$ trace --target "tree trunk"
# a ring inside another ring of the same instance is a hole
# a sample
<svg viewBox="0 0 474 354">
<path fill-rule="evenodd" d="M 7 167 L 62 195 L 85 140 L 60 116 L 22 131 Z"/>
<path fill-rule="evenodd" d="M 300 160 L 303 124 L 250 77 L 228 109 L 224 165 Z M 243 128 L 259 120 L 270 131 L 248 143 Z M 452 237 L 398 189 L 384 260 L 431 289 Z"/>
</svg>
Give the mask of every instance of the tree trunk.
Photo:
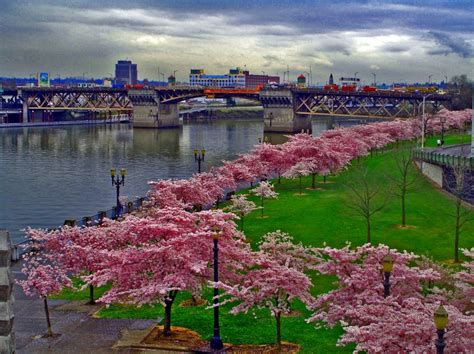
<svg viewBox="0 0 474 354">
<path fill-rule="evenodd" d="M 454 252 L 455 258 L 454 260 L 457 264 L 459 261 L 459 242 L 460 228 L 461 214 L 460 216 L 461 210 L 461 200 L 458 196 L 456 203 L 456 217 L 455 238 L 455 242 L 454 246 L 455 246 Z"/>
<path fill-rule="evenodd" d="M 317 188 L 315 187 L 316 179 L 316 175 L 314 172 L 312 175 L 312 189 L 313 189 Z"/>
<path fill-rule="evenodd" d="M 279 312 L 275 315 L 276 323 L 276 342 L 278 351 L 280 351 L 281 347 L 281 313 Z"/>
<path fill-rule="evenodd" d="M 303 177 L 299 176 L 299 193 L 301 196 L 302 192 L 302 178 Z"/>
<path fill-rule="evenodd" d="M 278 175 L 278 184 L 281 184 L 281 176 L 279 172 Z"/>
<path fill-rule="evenodd" d="M 94 297 L 94 287 L 93 285 L 89 285 L 89 304 L 94 305 L 96 303 Z"/>
<path fill-rule="evenodd" d="M 52 328 L 50 318 L 49 310 L 48 306 L 47 297 L 45 296 L 43 297 L 44 301 L 44 305 L 46 317 L 47 323 L 47 336 L 49 337 L 53 336 Z"/>
<path fill-rule="evenodd" d="M 324 175 L 323 178 L 323 182 L 326 183 L 326 175 Z"/>
<path fill-rule="evenodd" d="M 402 227 L 405 227 L 406 225 L 406 218 L 405 201 L 405 192 L 403 191 L 401 195 L 401 199 L 402 213 Z"/>
<path fill-rule="evenodd" d="M 371 229 L 370 218 L 371 217 L 367 218 L 367 242 L 370 243 L 371 243 Z"/>
<path fill-rule="evenodd" d="M 177 293 L 177 291 L 173 291 L 168 294 L 169 295 L 168 299 L 165 299 L 165 313 L 164 326 L 163 333 L 166 337 L 167 336 L 171 335 L 171 309 L 175 298 Z"/>
<path fill-rule="evenodd" d="M 263 215 L 264 205 L 264 198 L 265 197 L 261 196 L 261 217 L 263 217 L 264 213 Z"/>
</svg>

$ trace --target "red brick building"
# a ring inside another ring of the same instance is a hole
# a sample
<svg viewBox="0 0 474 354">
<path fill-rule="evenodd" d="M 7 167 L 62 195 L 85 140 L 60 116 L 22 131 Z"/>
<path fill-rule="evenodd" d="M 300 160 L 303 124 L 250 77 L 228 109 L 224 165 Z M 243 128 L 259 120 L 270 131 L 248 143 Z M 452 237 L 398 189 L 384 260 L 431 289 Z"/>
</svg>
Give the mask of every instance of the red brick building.
<svg viewBox="0 0 474 354">
<path fill-rule="evenodd" d="M 279 84 L 280 82 L 280 77 L 278 76 L 258 75 L 250 74 L 249 71 L 242 71 L 245 76 L 245 87 L 248 88 L 255 88 L 260 85 L 261 86 L 263 86 L 269 83 L 274 83 Z"/>
</svg>

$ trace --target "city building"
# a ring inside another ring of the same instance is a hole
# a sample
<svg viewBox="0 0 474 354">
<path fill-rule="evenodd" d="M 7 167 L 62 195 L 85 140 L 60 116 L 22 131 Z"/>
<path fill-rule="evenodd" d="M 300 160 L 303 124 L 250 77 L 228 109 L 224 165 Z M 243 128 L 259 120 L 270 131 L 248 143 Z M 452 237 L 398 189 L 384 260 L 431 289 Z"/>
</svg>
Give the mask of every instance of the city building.
<svg viewBox="0 0 474 354">
<path fill-rule="evenodd" d="M 299 88 L 303 88 L 306 87 L 306 77 L 302 74 L 297 77 L 297 85 Z"/>
<path fill-rule="evenodd" d="M 261 75 L 256 75 L 252 74 L 251 75 L 249 71 L 243 71 L 243 72 L 245 76 L 245 87 L 253 89 L 253 88 L 262 87 L 268 84 L 279 84 L 280 82 L 280 77 L 278 76 L 271 76 L 263 74 Z"/>
<path fill-rule="evenodd" d="M 133 85 L 137 84 L 137 64 L 133 64 L 131 60 L 119 60 L 115 66 L 115 74 L 116 84 L 119 85 L 129 84 Z"/>
<path fill-rule="evenodd" d="M 191 69 L 189 77 L 190 85 L 193 86 L 202 86 L 225 87 L 233 88 L 236 87 L 245 87 L 245 76 L 242 71 L 238 68 L 234 69 L 230 69 L 228 74 L 220 75 L 211 75 L 205 74 L 204 69 Z"/>
<path fill-rule="evenodd" d="M 176 77 L 174 75 L 170 75 L 168 78 L 168 85 L 172 86 L 176 85 Z"/>
<path fill-rule="evenodd" d="M 279 76 L 257 75 L 252 74 L 248 71 L 244 71 L 239 68 L 230 69 L 228 74 L 218 75 L 206 75 L 203 69 L 191 69 L 189 77 L 190 85 L 193 86 L 212 86 L 216 87 L 243 88 L 254 88 L 272 83 L 279 84 L 280 80 Z"/>
</svg>

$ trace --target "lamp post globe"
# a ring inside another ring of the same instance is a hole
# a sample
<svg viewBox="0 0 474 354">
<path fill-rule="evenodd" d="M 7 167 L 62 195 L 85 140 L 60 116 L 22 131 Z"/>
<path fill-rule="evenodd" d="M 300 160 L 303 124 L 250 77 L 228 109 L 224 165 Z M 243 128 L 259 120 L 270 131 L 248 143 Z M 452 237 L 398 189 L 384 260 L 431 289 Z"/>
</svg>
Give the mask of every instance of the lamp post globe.
<svg viewBox="0 0 474 354">
<path fill-rule="evenodd" d="M 448 314 L 446 310 L 443 305 L 440 305 L 434 313 L 434 320 L 437 331 L 437 340 L 436 338 L 435 343 L 437 354 L 443 354 L 446 344 L 444 340 L 445 329 L 448 323 Z"/>
<path fill-rule="evenodd" d="M 205 149 L 197 150 L 199 149 L 194 149 L 194 154 L 195 160 L 198 164 L 198 173 L 201 173 L 201 162 L 204 161 L 205 157 L 206 151 Z"/>
<path fill-rule="evenodd" d="M 384 289 L 384 296 L 385 298 L 389 296 L 390 294 L 390 289 L 391 285 L 390 280 L 391 273 L 393 269 L 393 260 L 392 256 L 388 254 L 383 258 L 382 262 L 384 277 L 384 283 L 383 281 Z"/>
<path fill-rule="evenodd" d="M 120 169 L 120 176 L 116 176 L 116 169 L 112 168 L 110 171 L 112 186 L 116 186 L 116 217 L 119 217 L 121 212 L 122 207 L 120 201 L 120 186 L 124 186 L 126 171 L 124 168 Z"/>
</svg>

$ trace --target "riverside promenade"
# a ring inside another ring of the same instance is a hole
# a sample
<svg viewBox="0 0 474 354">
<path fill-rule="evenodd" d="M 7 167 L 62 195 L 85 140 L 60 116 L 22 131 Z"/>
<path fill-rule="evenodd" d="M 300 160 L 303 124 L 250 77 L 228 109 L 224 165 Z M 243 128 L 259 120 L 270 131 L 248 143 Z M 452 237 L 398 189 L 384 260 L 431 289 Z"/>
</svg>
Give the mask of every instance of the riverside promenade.
<svg viewBox="0 0 474 354">
<path fill-rule="evenodd" d="M 39 297 L 27 297 L 18 285 L 15 285 L 14 290 L 15 301 L 14 306 L 14 320 L 13 329 L 15 338 L 16 350 L 17 354 L 28 353 L 72 353 L 76 354 L 83 353 L 140 353 L 139 349 L 116 348 L 112 347 L 121 339 L 123 333 L 134 331 L 145 331 L 157 322 L 155 320 L 125 319 L 110 319 L 93 317 L 93 313 L 99 309 L 99 305 L 85 305 L 85 301 L 81 303 L 64 300 L 48 300 L 53 331 L 57 336 L 50 338 L 41 337 L 47 332 L 46 320 L 43 302 Z M 12 266 L 12 272 L 16 280 L 22 279 L 21 262 L 15 262 Z M 145 350 L 150 353 L 168 353 L 165 351 Z"/>
</svg>

